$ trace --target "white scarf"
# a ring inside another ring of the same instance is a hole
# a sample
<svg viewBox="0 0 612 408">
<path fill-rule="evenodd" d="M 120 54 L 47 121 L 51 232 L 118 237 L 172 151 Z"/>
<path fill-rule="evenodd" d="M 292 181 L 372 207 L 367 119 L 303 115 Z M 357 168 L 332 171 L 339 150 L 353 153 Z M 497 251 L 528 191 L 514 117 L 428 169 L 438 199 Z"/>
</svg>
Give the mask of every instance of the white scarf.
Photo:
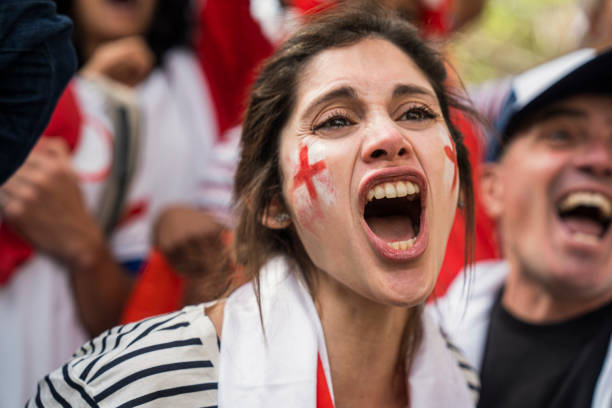
<svg viewBox="0 0 612 408">
<path fill-rule="evenodd" d="M 239 407 L 275 407 L 316 408 L 316 387 L 317 355 L 320 355 L 332 399 L 333 390 L 324 336 L 319 318 L 310 294 L 303 283 L 284 258 L 278 257 L 267 263 L 261 271 L 261 310 L 265 331 L 264 337 L 253 284 L 249 283 L 236 290 L 227 300 L 224 310 L 223 335 L 220 355 L 218 396 L 220 408 Z M 423 317 L 424 333 L 423 342 L 414 359 L 408 381 L 411 408 L 422 408 L 473 407 L 474 403 L 469 393 L 466 382 L 456 362 L 449 352 L 437 328 L 428 318 Z"/>
</svg>

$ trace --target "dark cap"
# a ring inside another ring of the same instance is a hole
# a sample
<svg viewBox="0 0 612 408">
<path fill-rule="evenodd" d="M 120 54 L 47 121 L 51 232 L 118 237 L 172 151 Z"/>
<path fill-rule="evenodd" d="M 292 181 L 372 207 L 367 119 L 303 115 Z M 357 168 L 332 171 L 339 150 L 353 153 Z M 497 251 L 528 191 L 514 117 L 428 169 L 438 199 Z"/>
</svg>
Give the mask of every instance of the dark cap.
<svg viewBox="0 0 612 408">
<path fill-rule="evenodd" d="M 612 49 L 599 54 L 594 49 L 582 49 L 566 55 L 531 69 L 515 77 L 512 81 L 511 90 L 501 110 L 495 125 L 496 129 L 501 137 L 501 147 L 498 141 L 491 140 L 496 146 L 489 150 L 493 159 L 497 159 L 503 148 L 512 138 L 518 126 L 527 118 L 549 105 L 575 95 L 584 94 L 612 94 Z"/>
</svg>

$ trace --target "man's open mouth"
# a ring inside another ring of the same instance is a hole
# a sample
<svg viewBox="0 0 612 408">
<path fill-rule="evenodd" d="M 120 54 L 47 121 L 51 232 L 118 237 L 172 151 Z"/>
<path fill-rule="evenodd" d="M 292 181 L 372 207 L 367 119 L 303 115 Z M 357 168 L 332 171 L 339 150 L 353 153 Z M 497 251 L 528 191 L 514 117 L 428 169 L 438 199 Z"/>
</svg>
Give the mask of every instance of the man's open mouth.
<svg viewBox="0 0 612 408">
<path fill-rule="evenodd" d="M 600 193 L 588 191 L 576 191 L 566 195 L 559 200 L 557 204 L 557 212 L 558 216 L 574 237 L 581 239 L 583 241 L 595 243 L 600 241 L 608 232 L 612 218 L 612 204 L 611 199 Z"/>
<path fill-rule="evenodd" d="M 386 181 L 375 185 L 368 190 L 364 213 L 364 220 L 373 234 L 388 247 L 398 251 L 407 251 L 413 247 L 421 229 L 421 216 L 422 210 L 421 189 L 416 182 L 404 179 L 400 180 Z"/>
</svg>

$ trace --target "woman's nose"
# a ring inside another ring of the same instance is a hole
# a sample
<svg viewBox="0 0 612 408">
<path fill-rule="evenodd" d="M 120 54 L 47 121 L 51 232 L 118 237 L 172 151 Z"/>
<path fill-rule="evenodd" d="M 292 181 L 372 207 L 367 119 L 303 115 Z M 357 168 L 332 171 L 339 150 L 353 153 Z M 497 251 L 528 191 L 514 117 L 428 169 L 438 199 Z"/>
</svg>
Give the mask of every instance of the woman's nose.
<svg viewBox="0 0 612 408">
<path fill-rule="evenodd" d="M 380 123 L 369 128 L 362 146 L 362 159 L 366 162 L 370 162 L 378 160 L 394 161 L 403 158 L 408 157 L 412 149 L 411 145 L 394 122 L 390 120 L 384 123 Z"/>
</svg>

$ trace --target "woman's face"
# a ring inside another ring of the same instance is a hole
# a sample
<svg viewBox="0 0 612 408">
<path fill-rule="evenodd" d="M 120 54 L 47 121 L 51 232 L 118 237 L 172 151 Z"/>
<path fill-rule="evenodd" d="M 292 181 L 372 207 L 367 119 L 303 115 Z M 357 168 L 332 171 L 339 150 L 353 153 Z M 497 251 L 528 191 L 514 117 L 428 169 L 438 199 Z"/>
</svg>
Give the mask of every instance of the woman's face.
<svg viewBox="0 0 612 408">
<path fill-rule="evenodd" d="M 300 74 L 295 108 L 281 134 L 280 148 L 284 198 L 291 214 L 294 227 L 309 256 L 317 268 L 324 272 L 322 280 L 344 290 L 348 289 L 370 300 L 389 305 L 410 306 L 423 302 L 432 290 L 444 256 L 447 239 L 455 214 L 459 185 L 455 149 L 432 87 L 411 58 L 390 42 L 380 39 L 365 39 L 351 46 L 329 49 L 315 56 Z"/>
<path fill-rule="evenodd" d="M 128 36 L 146 34 L 151 23 L 157 1 L 155 0 L 75 0 L 75 18 L 80 28 L 81 34 L 86 36 L 91 37 L 97 41 L 107 41 L 119 39 Z"/>
</svg>

